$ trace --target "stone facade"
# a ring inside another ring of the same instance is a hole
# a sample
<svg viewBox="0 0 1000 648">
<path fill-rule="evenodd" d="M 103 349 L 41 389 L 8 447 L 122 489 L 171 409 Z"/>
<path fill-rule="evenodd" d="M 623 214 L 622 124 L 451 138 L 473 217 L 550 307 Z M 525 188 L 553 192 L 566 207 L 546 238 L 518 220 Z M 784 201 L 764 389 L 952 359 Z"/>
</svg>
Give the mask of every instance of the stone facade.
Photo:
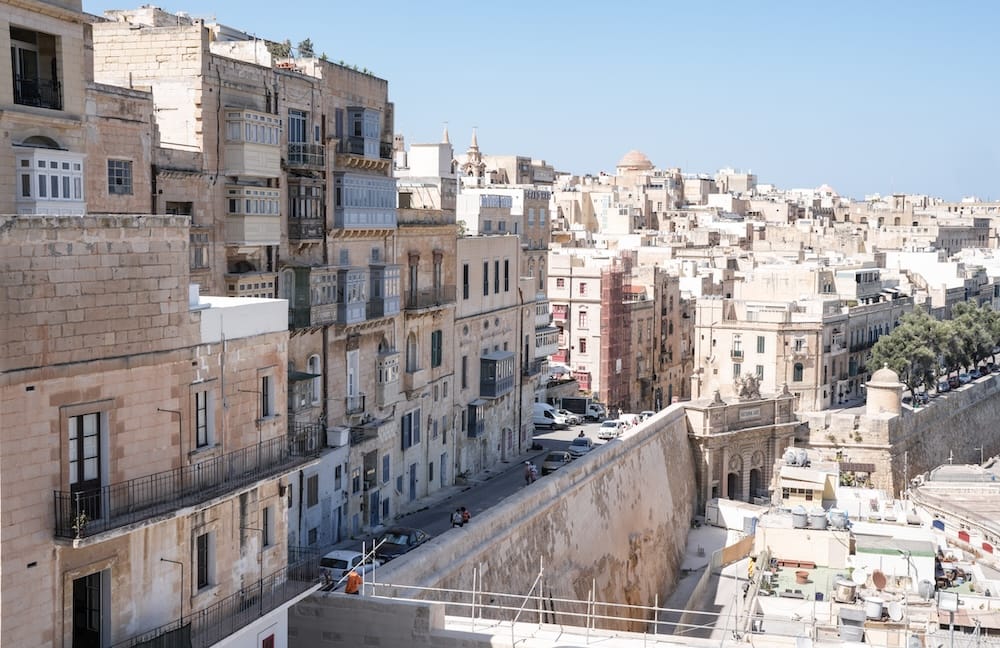
<svg viewBox="0 0 1000 648">
<path fill-rule="evenodd" d="M 283 301 L 190 300 L 186 276 L 188 233 L 186 218 L 138 216 L 4 218 L 1 241 L 5 338 L 0 394 L 4 420 L 0 473 L 3 556 L 2 641 L 6 646 L 69 645 L 92 640 L 107 646 L 212 605 L 286 566 L 287 548 L 283 493 L 288 473 L 309 457 L 289 455 L 283 399 L 277 397 L 286 382 L 287 348 Z M 218 474 L 236 461 L 248 477 L 221 483 Z"/>
<path fill-rule="evenodd" d="M 794 397 L 787 393 L 762 399 L 758 393 L 755 397 L 727 403 L 717 396 L 713 401 L 695 401 L 685 405 L 689 429 L 689 441 L 695 457 L 697 492 L 696 510 L 702 511 L 709 499 L 722 498 L 751 502 L 761 499 L 767 500 L 777 476 L 775 466 L 787 447 L 794 445 L 795 434 L 799 424 L 793 416 Z"/>
</svg>

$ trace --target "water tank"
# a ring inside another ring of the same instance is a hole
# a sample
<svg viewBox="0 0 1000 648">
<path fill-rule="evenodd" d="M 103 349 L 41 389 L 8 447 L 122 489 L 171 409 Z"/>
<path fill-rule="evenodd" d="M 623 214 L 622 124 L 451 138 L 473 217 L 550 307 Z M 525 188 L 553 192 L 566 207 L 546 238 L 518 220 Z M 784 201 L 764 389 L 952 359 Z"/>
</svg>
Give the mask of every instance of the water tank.
<svg viewBox="0 0 1000 648">
<path fill-rule="evenodd" d="M 812 528 L 822 530 L 827 528 L 827 515 L 825 510 L 821 508 L 815 508 L 809 511 L 809 524 Z"/>
<path fill-rule="evenodd" d="M 944 521 L 940 519 L 935 519 L 932 523 L 932 527 L 937 530 L 944 531 L 945 527 Z"/>
<path fill-rule="evenodd" d="M 932 581 L 926 580 L 921 580 L 918 585 L 918 593 L 923 600 L 929 600 L 933 597 L 935 589 L 935 585 Z"/>
<path fill-rule="evenodd" d="M 808 528 L 808 515 L 805 507 L 800 505 L 793 508 L 791 512 L 792 518 L 793 528 L 800 529 Z"/>
<path fill-rule="evenodd" d="M 865 599 L 865 614 L 868 619 L 879 620 L 882 618 L 883 608 L 883 600 L 878 597 L 870 597 Z"/>
<path fill-rule="evenodd" d="M 788 448 L 783 455 L 783 459 L 786 465 L 796 465 L 796 452 L 794 448 Z"/>
<path fill-rule="evenodd" d="M 904 613 L 903 602 L 896 600 L 898 601 L 892 601 L 888 603 L 888 614 L 891 621 L 899 622 L 903 619 Z"/>
<path fill-rule="evenodd" d="M 859 642 L 863 639 L 864 629 L 865 615 L 863 611 L 858 609 L 841 607 L 839 611 L 839 621 L 838 625 L 839 635 L 842 640 L 846 642 Z"/>
<path fill-rule="evenodd" d="M 848 519 L 846 511 L 834 508 L 829 510 L 829 523 L 832 528 L 841 530 L 846 528 Z"/>
<path fill-rule="evenodd" d="M 808 454 L 806 450 L 799 447 L 796 451 L 796 461 L 797 465 L 802 466 L 807 466 L 809 463 L 808 458 Z"/>
<path fill-rule="evenodd" d="M 855 599 L 856 585 L 852 581 L 845 579 L 840 579 L 836 581 L 835 588 L 835 601 L 842 603 L 853 603 Z"/>
</svg>

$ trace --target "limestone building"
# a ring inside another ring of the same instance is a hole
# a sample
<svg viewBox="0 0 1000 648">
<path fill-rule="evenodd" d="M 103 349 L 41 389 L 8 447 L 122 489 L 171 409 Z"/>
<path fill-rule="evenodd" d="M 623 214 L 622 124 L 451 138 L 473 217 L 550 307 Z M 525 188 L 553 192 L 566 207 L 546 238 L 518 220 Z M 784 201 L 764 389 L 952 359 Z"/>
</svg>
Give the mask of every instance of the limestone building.
<svg viewBox="0 0 1000 648">
<path fill-rule="evenodd" d="M 86 216 L 5 216 L 1 232 L 5 339 L 0 391 L 4 420 L 0 459 L 0 514 L 3 518 L 0 611 L 3 645 L 131 645 L 160 636 L 217 641 L 236 631 L 243 642 L 283 636 L 287 605 L 312 586 L 289 573 L 285 502 L 294 472 L 311 464 L 320 447 L 316 434 L 289 434 L 284 393 L 287 376 L 288 338 L 285 301 L 201 296 L 187 284 L 188 224 L 185 217 L 140 215 Z M 235 625 L 233 601 L 256 609 Z"/>
</svg>

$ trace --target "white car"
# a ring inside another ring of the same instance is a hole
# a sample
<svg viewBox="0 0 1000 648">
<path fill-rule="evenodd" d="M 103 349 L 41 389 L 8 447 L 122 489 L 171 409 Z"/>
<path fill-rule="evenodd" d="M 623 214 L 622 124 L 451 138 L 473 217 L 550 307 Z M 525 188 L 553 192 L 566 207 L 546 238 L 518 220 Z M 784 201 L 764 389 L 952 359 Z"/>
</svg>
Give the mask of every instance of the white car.
<svg viewBox="0 0 1000 648">
<path fill-rule="evenodd" d="M 617 419 L 609 419 L 611 420 L 606 420 L 602 423 L 597 435 L 600 440 L 608 440 L 620 437 L 625 427 L 625 423 Z"/>
<path fill-rule="evenodd" d="M 564 409 L 557 409 L 556 414 L 563 417 L 568 423 L 568 425 L 578 425 L 582 423 L 582 419 L 579 415 Z"/>
<path fill-rule="evenodd" d="M 325 582 L 337 583 L 353 569 L 362 574 L 369 572 L 383 563 L 379 560 L 370 558 L 366 563 L 363 553 L 347 550 L 334 550 L 323 556 L 320 561 L 320 572 Z"/>
</svg>

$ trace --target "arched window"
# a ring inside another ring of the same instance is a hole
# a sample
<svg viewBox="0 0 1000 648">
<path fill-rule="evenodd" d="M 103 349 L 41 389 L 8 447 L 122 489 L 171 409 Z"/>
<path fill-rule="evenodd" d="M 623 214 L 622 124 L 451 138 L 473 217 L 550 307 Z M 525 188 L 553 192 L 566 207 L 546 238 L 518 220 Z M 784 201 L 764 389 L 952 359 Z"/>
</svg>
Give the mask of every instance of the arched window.
<svg viewBox="0 0 1000 648">
<path fill-rule="evenodd" d="M 535 264 L 534 259 L 529 259 L 528 266 L 528 276 L 530 277 L 534 277 L 535 275 Z"/>
<path fill-rule="evenodd" d="M 793 376 L 792 378 L 793 382 L 802 382 L 803 378 L 803 367 L 802 363 L 796 363 L 793 368 Z"/>
<path fill-rule="evenodd" d="M 416 335 L 412 332 L 407 336 L 406 351 L 406 371 L 409 373 L 415 372 L 418 368 L 418 356 Z"/>
<path fill-rule="evenodd" d="M 319 355 L 314 354 L 309 357 L 307 363 L 307 372 L 317 376 L 311 379 L 311 390 L 312 404 L 316 405 L 320 404 L 322 395 L 321 391 L 322 387 L 321 368 L 321 363 Z"/>
<path fill-rule="evenodd" d="M 538 267 L 538 290 L 544 290 L 544 284 L 545 264 L 544 260 L 540 260 Z"/>
</svg>

